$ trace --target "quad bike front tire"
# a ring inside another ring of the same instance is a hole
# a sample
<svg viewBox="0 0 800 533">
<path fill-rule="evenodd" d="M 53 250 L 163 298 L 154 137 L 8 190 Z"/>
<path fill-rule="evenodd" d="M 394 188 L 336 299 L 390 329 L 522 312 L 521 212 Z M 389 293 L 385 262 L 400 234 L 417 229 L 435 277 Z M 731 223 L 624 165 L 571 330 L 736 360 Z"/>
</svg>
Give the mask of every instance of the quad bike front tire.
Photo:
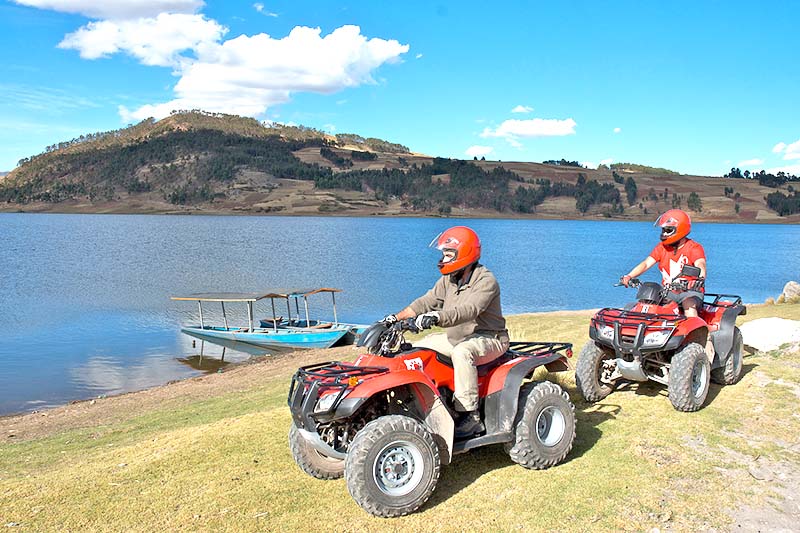
<svg viewBox="0 0 800 533">
<path fill-rule="evenodd" d="M 672 357 L 670 366 L 668 390 L 668 395 L 671 403 L 676 410 L 686 412 L 698 411 L 703 405 L 709 390 L 711 369 L 709 361 L 704 347 L 697 343 L 691 342 L 686 345 Z"/>
<path fill-rule="evenodd" d="M 613 386 L 609 384 L 602 382 L 600 378 L 604 361 L 615 358 L 615 356 L 601 349 L 594 341 L 590 340 L 583 348 L 578 358 L 575 377 L 577 386 L 585 400 L 588 402 L 596 402 L 601 400 L 608 396 L 613 390 Z"/>
<path fill-rule="evenodd" d="M 327 480 L 338 479 L 344 475 L 345 461 L 326 456 L 317 451 L 307 440 L 303 438 L 296 426 L 293 422 L 290 427 L 288 437 L 290 450 L 295 461 L 300 468 L 306 473 L 318 479 Z"/>
<path fill-rule="evenodd" d="M 380 517 L 398 517 L 414 512 L 428 500 L 435 488 L 439 478 L 441 461 L 438 447 L 431 434 L 418 420 L 402 415 L 381 416 L 370 422 L 356 434 L 349 448 L 345 464 L 345 477 L 349 493 L 360 506 L 372 515 Z"/>
<path fill-rule="evenodd" d="M 563 461 L 572 448 L 576 432 L 575 409 L 566 392 L 557 384 L 547 381 L 528 383 L 522 387 L 515 426 L 513 446 L 507 451 L 514 462 L 528 469 L 543 469 L 551 467 Z"/>
<path fill-rule="evenodd" d="M 711 371 L 711 380 L 718 384 L 731 385 L 739 381 L 742 375 L 743 367 L 743 338 L 741 332 L 738 327 L 734 327 L 733 344 L 724 365 Z"/>
</svg>

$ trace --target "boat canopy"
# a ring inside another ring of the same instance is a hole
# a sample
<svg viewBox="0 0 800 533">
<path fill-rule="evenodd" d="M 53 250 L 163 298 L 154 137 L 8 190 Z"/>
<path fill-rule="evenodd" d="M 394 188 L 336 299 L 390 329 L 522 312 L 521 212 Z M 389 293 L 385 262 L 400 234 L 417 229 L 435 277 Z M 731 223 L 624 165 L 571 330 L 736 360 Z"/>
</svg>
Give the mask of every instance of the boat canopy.
<svg viewBox="0 0 800 533">
<path fill-rule="evenodd" d="M 331 288 L 311 288 L 299 289 L 296 288 L 292 289 L 272 289 L 262 292 L 248 292 L 244 293 L 224 292 L 215 293 L 211 292 L 207 293 L 197 293 L 186 296 L 172 296 L 171 300 L 190 301 L 227 302 L 254 302 L 268 298 L 301 298 L 320 293 L 332 293 L 341 292 L 341 289 Z"/>
</svg>

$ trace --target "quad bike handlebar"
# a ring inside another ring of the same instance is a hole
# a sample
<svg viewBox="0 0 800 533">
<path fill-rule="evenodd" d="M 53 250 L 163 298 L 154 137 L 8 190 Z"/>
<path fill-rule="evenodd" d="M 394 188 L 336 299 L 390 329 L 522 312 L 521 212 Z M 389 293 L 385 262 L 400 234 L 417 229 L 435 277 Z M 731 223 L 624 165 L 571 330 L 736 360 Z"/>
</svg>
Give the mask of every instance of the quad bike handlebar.
<svg viewBox="0 0 800 533">
<path fill-rule="evenodd" d="M 378 321 L 371 325 L 360 337 L 357 346 L 366 348 L 369 353 L 386 357 L 392 357 L 402 350 L 403 345 L 407 344 L 404 336 L 404 332 L 409 331 L 417 334 L 420 330 L 416 325 L 413 318 L 409 318 L 390 323 L 385 321 Z"/>
</svg>

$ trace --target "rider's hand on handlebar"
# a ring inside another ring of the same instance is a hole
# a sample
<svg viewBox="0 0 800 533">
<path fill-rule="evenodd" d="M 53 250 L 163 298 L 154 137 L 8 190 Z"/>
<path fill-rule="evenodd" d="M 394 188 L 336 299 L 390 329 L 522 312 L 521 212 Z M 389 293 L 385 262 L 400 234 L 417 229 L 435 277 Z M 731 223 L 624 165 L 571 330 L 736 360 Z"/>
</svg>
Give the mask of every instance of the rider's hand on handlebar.
<svg viewBox="0 0 800 533">
<path fill-rule="evenodd" d="M 620 284 L 626 286 L 624 287 L 629 287 L 632 278 L 628 275 L 623 275 L 620 279 Z"/>
<path fill-rule="evenodd" d="M 384 324 L 391 325 L 397 322 L 398 318 L 395 314 L 391 314 L 386 316 L 379 322 L 383 322 Z"/>
<path fill-rule="evenodd" d="M 435 311 L 431 311 L 417 316 L 415 320 L 415 324 L 419 330 L 428 329 L 437 324 L 439 320 L 439 313 Z"/>
<path fill-rule="evenodd" d="M 696 280 L 692 280 L 688 281 L 687 285 L 689 290 L 696 290 L 698 291 L 704 288 L 704 284 L 705 280 L 704 278 L 697 278 Z"/>
</svg>

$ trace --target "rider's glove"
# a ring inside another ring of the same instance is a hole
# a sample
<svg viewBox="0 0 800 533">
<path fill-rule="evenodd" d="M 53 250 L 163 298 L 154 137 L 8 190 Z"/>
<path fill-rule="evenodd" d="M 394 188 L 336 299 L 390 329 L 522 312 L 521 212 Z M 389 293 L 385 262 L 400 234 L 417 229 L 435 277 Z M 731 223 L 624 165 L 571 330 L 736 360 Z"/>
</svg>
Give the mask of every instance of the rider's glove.
<svg viewBox="0 0 800 533">
<path fill-rule="evenodd" d="M 439 313 L 435 311 L 431 311 L 417 316 L 415 320 L 415 324 L 419 330 L 428 329 L 435 325 L 439 323 Z"/>
<path fill-rule="evenodd" d="M 623 275 L 620 279 L 620 284 L 624 285 L 625 287 L 629 287 L 631 279 L 631 276 L 627 275 Z"/>
<path fill-rule="evenodd" d="M 386 316 L 379 322 L 382 322 L 387 325 L 391 325 L 397 322 L 398 320 L 397 316 L 394 314 L 390 314 Z"/>
</svg>

